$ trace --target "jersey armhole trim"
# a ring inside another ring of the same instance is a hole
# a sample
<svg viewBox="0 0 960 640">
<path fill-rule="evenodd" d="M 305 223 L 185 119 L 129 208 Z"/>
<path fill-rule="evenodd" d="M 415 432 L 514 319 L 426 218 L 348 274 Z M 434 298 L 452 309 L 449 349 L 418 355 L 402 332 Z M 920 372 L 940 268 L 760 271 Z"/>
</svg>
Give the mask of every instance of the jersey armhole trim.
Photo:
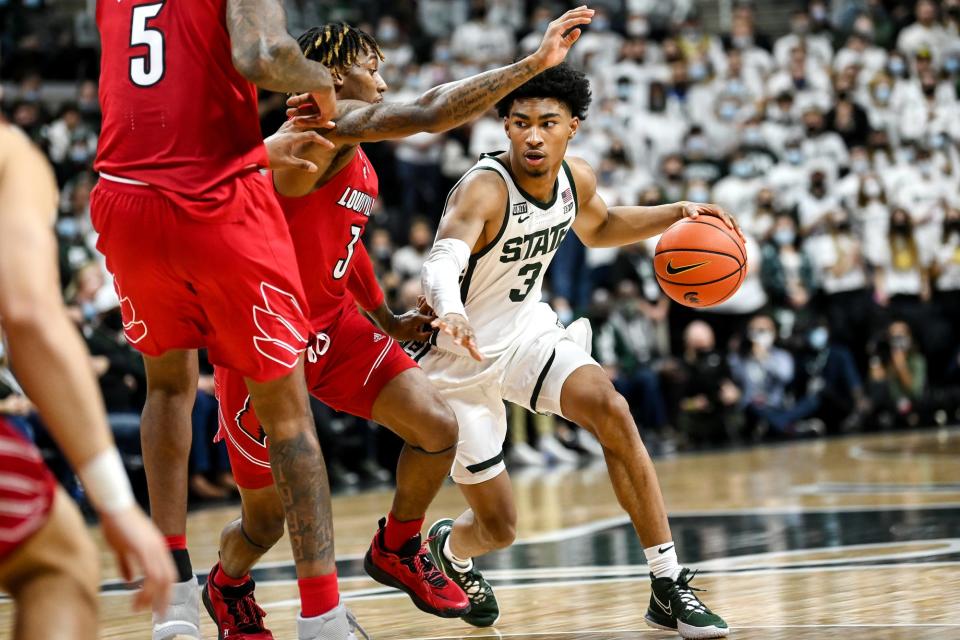
<svg viewBox="0 0 960 640">
<path fill-rule="evenodd" d="M 575 218 L 579 212 L 579 202 L 576 184 L 571 170 L 566 160 L 562 160 L 562 167 L 567 177 L 572 193 L 575 206 L 574 213 Z"/>
</svg>

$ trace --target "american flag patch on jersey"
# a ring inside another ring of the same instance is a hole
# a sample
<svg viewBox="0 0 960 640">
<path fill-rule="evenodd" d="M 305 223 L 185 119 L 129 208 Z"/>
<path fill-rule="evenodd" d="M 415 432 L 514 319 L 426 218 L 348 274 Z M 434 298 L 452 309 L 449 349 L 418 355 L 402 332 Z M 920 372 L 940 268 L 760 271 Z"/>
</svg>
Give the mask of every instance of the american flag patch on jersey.
<svg viewBox="0 0 960 640">
<path fill-rule="evenodd" d="M 565 204 L 569 204 L 573 201 L 573 197 L 572 192 L 570 186 L 562 192 L 562 199 Z"/>
</svg>

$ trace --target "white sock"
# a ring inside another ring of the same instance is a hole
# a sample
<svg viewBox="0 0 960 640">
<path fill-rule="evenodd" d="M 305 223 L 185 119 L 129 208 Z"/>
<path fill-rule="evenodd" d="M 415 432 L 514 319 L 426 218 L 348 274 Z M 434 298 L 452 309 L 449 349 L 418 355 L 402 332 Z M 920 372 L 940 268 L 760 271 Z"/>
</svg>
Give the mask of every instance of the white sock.
<svg viewBox="0 0 960 640">
<path fill-rule="evenodd" d="M 450 545 L 450 536 L 448 536 L 445 542 L 442 550 L 444 555 L 453 565 L 455 569 L 462 573 L 471 570 L 473 565 L 472 559 L 462 559 L 456 556 L 452 551 Z"/>
<path fill-rule="evenodd" d="M 676 581 L 681 571 L 673 541 L 670 541 L 664 543 L 644 549 L 644 553 L 651 572 L 656 578 L 667 577 Z"/>
</svg>

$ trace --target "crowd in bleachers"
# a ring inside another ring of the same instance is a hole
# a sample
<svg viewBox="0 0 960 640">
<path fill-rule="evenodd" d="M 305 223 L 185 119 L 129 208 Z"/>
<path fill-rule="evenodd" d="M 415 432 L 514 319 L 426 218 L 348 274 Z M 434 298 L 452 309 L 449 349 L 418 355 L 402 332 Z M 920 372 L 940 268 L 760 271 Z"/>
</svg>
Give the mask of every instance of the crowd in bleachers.
<svg viewBox="0 0 960 640">
<path fill-rule="evenodd" d="M 960 0 L 901 2 L 886 0 L 815 0 L 794 12 L 777 37 L 758 30 L 754 5 L 736 1 L 726 29 L 704 29 L 691 1 L 596 0 L 597 14 L 570 56 L 592 78 L 592 110 L 569 150 L 597 168 L 600 193 L 609 205 L 687 200 L 717 202 L 736 215 L 746 235 L 750 271 L 738 294 L 719 306 L 700 313 L 669 302 L 655 282 L 651 260 L 655 239 L 619 250 L 585 249 L 571 233 L 548 274 L 548 293 L 563 322 L 587 314 L 594 325 L 594 354 L 630 401 L 643 434 L 655 448 L 694 447 L 863 429 L 915 427 L 957 420 L 960 367 Z M 115 430 L 135 462 L 145 382 L 142 362 L 124 342 L 118 304 L 89 220 L 89 200 L 99 125 L 95 34 L 89 14 L 53 10 L 35 2 L 0 2 L 0 71 L 3 114 L 46 150 L 63 191 L 57 229 L 64 296 L 90 348 Z M 436 84 L 505 63 L 535 48 L 547 22 L 570 3 L 515 0 L 452 0 L 319 2 L 287 1 L 291 33 L 330 19 L 346 19 L 375 35 L 387 58 L 381 69 L 393 100 L 413 96 Z M 477 122 L 445 134 L 419 134 L 396 143 L 369 145 L 368 154 L 380 174 L 381 194 L 366 241 L 393 308 L 410 307 L 419 293 L 419 275 L 448 189 L 482 152 L 506 147 L 502 125 L 492 112 Z M 397 442 L 372 426 L 317 405 L 313 408 L 334 483 L 388 479 Z M 223 446 L 211 443 L 218 424 L 209 366 L 204 363 L 196 409 L 191 488 L 198 497 L 220 497 L 233 490 Z M 528 442 L 525 416 L 513 413 L 513 460 L 530 464 L 569 458 L 565 447 L 597 452 L 584 435 L 536 419 Z M 42 439 L 42 427 L 9 371 L 0 367 L 0 409 Z M 260 106 L 265 135 L 283 121 L 283 96 L 263 94 Z"/>
</svg>

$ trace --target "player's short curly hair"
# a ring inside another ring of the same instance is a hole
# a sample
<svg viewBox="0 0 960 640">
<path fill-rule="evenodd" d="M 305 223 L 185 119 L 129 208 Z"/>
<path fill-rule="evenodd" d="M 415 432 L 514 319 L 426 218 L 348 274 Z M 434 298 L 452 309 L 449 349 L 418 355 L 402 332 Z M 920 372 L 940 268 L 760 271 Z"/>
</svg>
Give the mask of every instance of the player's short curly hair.
<svg viewBox="0 0 960 640">
<path fill-rule="evenodd" d="M 499 101 L 496 106 L 500 117 L 507 117 L 513 104 L 517 100 L 532 98 L 553 98 L 567 105 L 572 115 L 585 120 L 592 97 L 589 81 L 583 72 L 575 69 L 566 63 L 562 63 L 537 75 Z"/>
</svg>

